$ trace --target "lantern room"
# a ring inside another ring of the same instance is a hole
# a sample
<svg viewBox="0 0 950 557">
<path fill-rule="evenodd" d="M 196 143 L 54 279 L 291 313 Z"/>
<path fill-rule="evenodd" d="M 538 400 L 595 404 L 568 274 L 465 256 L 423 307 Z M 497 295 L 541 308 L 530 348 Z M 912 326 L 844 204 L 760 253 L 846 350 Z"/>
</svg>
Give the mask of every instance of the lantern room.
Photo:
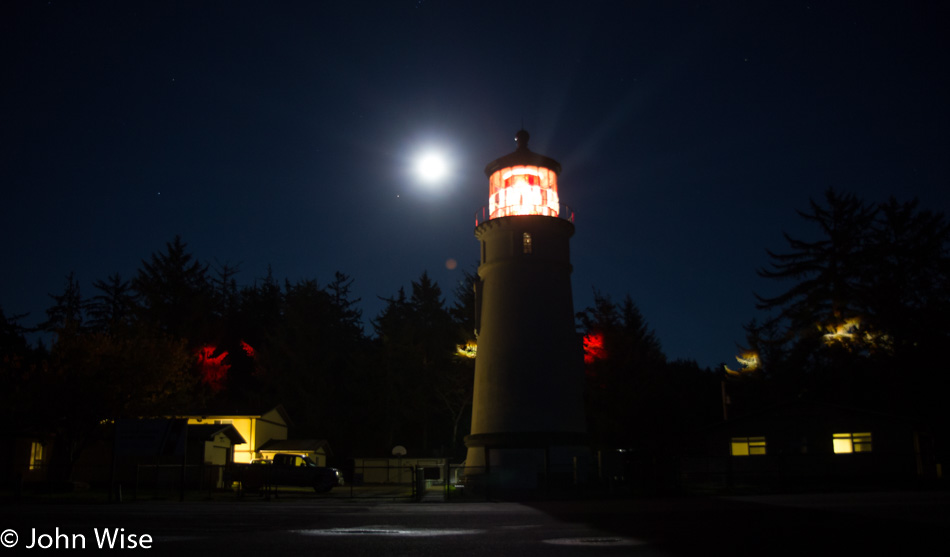
<svg viewBox="0 0 950 557">
<path fill-rule="evenodd" d="M 485 169 L 485 174 L 489 177 L 490 193 L 488 211 L 488 219 L 522 215 L 559 216 L 560 208 L 557 186 L 557 177 L 561 168 L 557 161 L 530 151 L 527 145 L 529 137 L 528 132 L 522 129 L 515 136 L 517 147 L 516 151 L 489 163 Z"/>
</svg>

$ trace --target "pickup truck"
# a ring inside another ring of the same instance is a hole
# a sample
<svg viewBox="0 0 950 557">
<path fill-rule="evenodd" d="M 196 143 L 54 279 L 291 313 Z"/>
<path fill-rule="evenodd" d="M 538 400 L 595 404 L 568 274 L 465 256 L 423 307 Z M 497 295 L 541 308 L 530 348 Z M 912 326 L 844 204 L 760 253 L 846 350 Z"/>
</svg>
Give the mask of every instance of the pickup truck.
<svg viewBox="0 0 950 557">
<path fill-rule="evenodd" d="M 318 466 L 308 456 L 297 454 L 275 454 L 271 460 L 259 459 L 241 467 L 236 474 L 244 489 L 248 491 L 256 491 L 263 487 L 282 486 L 289 486 L 312 487 L 316 492 L 321 493 L 327 492 L 340 483 L 340 473 L 336 468 Z"/>
</svg>

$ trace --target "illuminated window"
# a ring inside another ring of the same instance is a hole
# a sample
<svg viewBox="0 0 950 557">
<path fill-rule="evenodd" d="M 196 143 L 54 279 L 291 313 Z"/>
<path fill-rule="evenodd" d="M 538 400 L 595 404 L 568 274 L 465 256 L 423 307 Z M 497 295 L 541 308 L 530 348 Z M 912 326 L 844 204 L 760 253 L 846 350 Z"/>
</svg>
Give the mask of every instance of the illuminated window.
<svg viewBox="0 0 950 557">
<path fill-rule="evenodd" d="M 872 434 L 868 432 L 861 433 L 833 433 L 833 445 L 834 453 L 842 454 L 868 452 L 872 452 Z"/>
<path fill-rule="evenodd" d="M 29 470 L 39 470 L 43 468 L 44 458 L 44 449 L 42 444 L 38 442 L 33 442 L 31 448 Z"/>
<path fill-rule="evenodd" d="M 733 437 L 731 441 L 731 454 L 734 456 L 766 455 L 766 439 L 763 435 L 762 437 Z"/>
<path fill-rule="evenodd" d="M 525 232 L 523 235 L 523 253 L 528 254 L 532 253 L 532 238 L 529 233 Z"/>
</svg>

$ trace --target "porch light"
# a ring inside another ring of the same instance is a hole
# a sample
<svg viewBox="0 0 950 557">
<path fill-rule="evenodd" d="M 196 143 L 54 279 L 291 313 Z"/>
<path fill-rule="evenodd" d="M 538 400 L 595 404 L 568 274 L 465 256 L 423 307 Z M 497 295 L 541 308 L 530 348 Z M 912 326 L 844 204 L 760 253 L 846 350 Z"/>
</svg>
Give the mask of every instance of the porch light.
<svg viewBox="0 0 950 557">
<path fill-rule="evenodd" d="M 856 317 L 846 320 L 841 324 L 833 327 L 829 327 L 829 332 L 823 335 L 826 344 L 831 344 L 836 341 L 847 339 L 853 339 L 860 326 L 860 319 Z"/>
<path fill-rule="evenodd" d="M 461 357 L 469 359 L 473 359 L 476 357 L 477 349 L 477 345 L 475 341 L 469 341 L 466 343 L 457 345 L 457 354 Z"/>
<path fill-rule="evenodd" d="M 760 367 L 758 355 L 755 351 L 747 351 L 735 357 L 737 361 L 741 366 L 738 370 L 734 370 L 725 365 L 724 367 L 728 375 L 739 375 L 750 372 L 755 371 Z"/>
</svg>

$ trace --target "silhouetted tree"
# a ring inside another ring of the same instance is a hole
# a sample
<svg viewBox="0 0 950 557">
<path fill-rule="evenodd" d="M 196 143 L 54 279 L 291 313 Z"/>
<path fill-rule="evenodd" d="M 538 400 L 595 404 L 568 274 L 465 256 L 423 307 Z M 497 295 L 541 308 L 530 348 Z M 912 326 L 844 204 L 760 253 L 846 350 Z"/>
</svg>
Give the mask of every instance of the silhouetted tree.
<svg viewBox="0 0 950 557">
<path fill-rule="evenodd" d="M 128 310 L 127 285 L 116 276 L 110 283 L 95 283 L 106 293 L 91 304 L 82 298 L 75 275 L 69 274 L 63 294 L 51 296 L 55 303 L 47 310 L 48 320 L 42 327 L 57 334 L 45 364 L 37 368 L 29 398 L 31 402 L 30 418 L 37 427 L 55 433 L 57 448 L 51 465 L 53 477 L 69 479 L 73 465 L 92 433 L 103 421 L 182 410 L 194 392 L 193 359 L 182 340 L 157 330 L 118 324 Z M 92 308 L 92 327 L 84 326 L 86 307 Z"/>
<path fill-rule="evenodd" d="M 767 252 L 772 260 L 770 268 L 758 269 L 759 276 L 779 280 L 793 279 L 798 281 L 786 292 L 774 297 L 757 296 L 757 308 L 767 310 L 778 309 L 781 317 L 787 320 L 792 331 L 798 334 L 810 334 L 814 331 L 837 325 L 860 312 L 865 293 L 863 281 L 869 261 L 868 244 L 870 228 L 876 211 L 852 194 L 841 194 L 830 189 L 825 192 L 826 207 L 810 199 L 810 212 L 797 211 L 802 218 L 817 225 L 822 234 L 820 239 L 810 242 L 784 235 L 792 251 L 785 253 Z"/>
<path fill-rule="evenodd" d="M 341 332 L 344 339 L 361 339 L 363 335 L 362 318 L 362 312 L 357 306 L 361 299 L 351 299 L 352 284 L 354 280 L 346 274 L 337 271 L 334 275 L 334 280 L 330 282 L 326 289 L 331 299 L 331 307 L 336 315 L 334 321 L 337 325 L 337 329 Z"/>
<path fill-rule="evenodd" d="M 213 308 L 216 314 L 222 318 L 225 322 L 233 320 L 239 306 L 239 291 L 236 281 L 234 277 L 241 271 L 239 265 L 232 265 L 227 262 L 223 264 L 216 264 L 214 267 L 214 274 L 209 278 L 213 290 L 214 296 Z"/>
<path fill-rule="evenodd" d="M 183 411 L 195 391 L 194 360 L 184 342 L 162 333 L 145 333 L 139 334 L 112 335 L 104 332 L 73 333 L 60 335 L 53 347 L 41 380 L 43 405 L 36 408 L 35 420 L 56 434 L 57 449 L 54 453 L 56 471 L 61 479 L 69 479 L 76 459 L 87 444 L 93 431 L 104 421 L 125 417 L 158 416 Z"/>
<path fill-rule="evenodd" d="M 941 348 L 950 340 L 950 290 L 950 226 L 942 214 L 919 210 L 917 201 L 902 204 L 893 199 L 873 207 L 857 198 L 828 190 L 824 205 L 811 201 L 811 211 L 798 214 L 818 226 L 818 240 L 804 241 L 785 235 L 792 251 L 781 255 L 771 251 L 772 269 L 758 271 L 762 277 L 797 281 L 785 293 L 771 298 L 759 297 L 758 309 L 776 310 L 779 316 L 766 322 L 771 331 L 758 326 L 748 331 L 748 343 L 757 345 L 767 372 L 769 390 L 777 396 L 793 397 L 804 393 L 837 403 L 882 408 L 913 414 L 926 410 L 933 416 L 940 404 L 932 394 L 943 385 L 941 374 L 932 372 L 942 364 Z"/>
<path fill-rule="evenodd" d="M 318 426 L 322 415 L 334 398 L 336 371 L 326 364 L 335 348 L 327 337 L 331 326 L 330 303 L 328 294 L 313 280 L 302 280 L 295 283 L 285 282 L 281 310 L 281 320 L 263 348 L 262 353 L 268 369 L 272 374 L 280 399 L 303 428 L 311 431 Z"/>
<path fill-rule="evenodd" d="M 670 409 L 663 384 L 666 358 L 653 331 L 649 329 L 639 310 L 628 295 L 619 308 L 608 296 L 595 291 L 593 306 L 577 314 L 585 334 L 585 362 L 587 385 L 586 399 L 589 430 L 596 444 L 609 447 L 637 447 L 642 450 L 653 450 L 668 430 L 664 422 Z"/>
<path fill-rule="evenodd" d="M 452 317 L 461 329 L 461 334 L 468 338 L 474 337 L 476 304 L 475 293 L 475 284 L 478 280 L 477 270 L 463 270 L 463 280 L 458 283 L 453 292 L 455 301 L 449 311 Z"/>
<path fill-rule="evenodd" d="M 67 332 L 79 332 L 83 327 L 87 303 L 82 297 L 79 282 L 72 271 L 66 278 L 63 292 L 59 294 L 49 294 L 55 303 L 46 310 L 47 320 L 39 325 L 39 329 L 60 334 Z"/>
<path fill-rule="evenodd" d="M 362 367 L 366 344 L 360 321 L 360 313 L 350 295 L 352 279 L 338 271 L 329 287 L 321 288 L 315 280 L 285 281 L 282 294 L 275 290 L 273 282 L 270 278 L 253 290 L 245 289 L 242 313 L 247 312 L 244 321 L 267 322 L 267 327 L 249 332 L 248 337 L 253 339 L 261 386 L 271 394 L 271 400 L 282 402 L 294 418 L 297 434 L 303 436 L 318 436 L 333 439 L 337 450 L 347 450 L 349 443 L 363 433 L 355 428 L 362 421 L 353 402 L 366 396 L 360 389 L 366 389 Z"/>
<path fill-rule="evenodd" d="M 13 359 L 28 350 L 28 344 L 24 335 L 25 329 L 17 322 L 27 315 L 15 315 L 8 317 L 0 306 L 0 354 L 4 358 L 0 361 L 6 362 Z"/>
<path fill-rule="evenodd" d="M 394 446 L 406 423 L 412 421 L 412 410 L 424 404 L 419 389 L 414 388 L 413 373 L 416 363 L 408 338 L 411 319 L 411 309 L 404 289 L 400 288 L 395 297 L 382 299 L 387 303 L 372 323 L 376 334 L 372 379 L 374 399 L 370 407 L 372 419 L 377 423 L 384 424 L 383 434 L 376 449 L 386 450 Z"/>
<path fill-rule="evenodd" d="M 153 253 L 149 261 L 142 261 L 142 266 L 132 284 L 141 304 L 141 319 L 146 323 L 175 336 L 187 339 L 194 346 L 200 345 L 209 336 L 212 313 L 214 306 L 214 288 L 208 276 L 208 268 L 186 251 L 187 245 L 177 235 L 172 242 L 167 243 L 165 253 Z"/>
<path fill-rule="evenodd" d="M 424 272 L 412 285 L 412 295 L 408 298 L 402 288 L 394 298 L 386 299 L 387 305 L 374 322 L 377 338 L 377 366 L 380 379 L 385 388 L 380 394 L 389 430 L 385 443 L 391 447 L 393 443 L 402 442 L 422 448 L 445 446 L 451 443 L 451 426 L 456 423 L 458 416 L 456 403 L 460 381 L 457 375 L 465 372 L 455 359 L 456 348 L 460 341 L 457 328 L 445 306 L 439 286 Z"/>
<path fill-rule="evenodd" d="M 865 280 L 868 292 L 865 317 L 869 329 L 877 332 L 881 338 L 879 342 L 900 357 L 906 357 L 917 351 L 942 349 L 950 331 L 950 264 L 950 224 L 942 214 L 920 210 L 917 201 L 901 203 L 892 198 L 880 206 L 877 219 L 870 235 L 870 253 L 873 265 L 869 267 Z"/>
<path fill-rule="evenodd" d="M 470 428 L 474 384 L 475 360 L 471 355 L 468 347 L 473 346 L 477 348 L 477 340 L 475 336 L 475 315 L 476 309 L 475 284 L 478 279 L 477 271 L 463 271 L 463 280 L 458 283 L 454 291 L 455 302 L 449 312 L 456 326 L 458 347 L 450 367 L 437 386 L 436 395 L 442 402 L 452 421 L 452 434 L 449 447 L 454 450 L 461 449 L 460 438 L 467 425 Z"/>
<path fill-rule="evenodd" d="M 97 280 L 92 284 L 100 293 L 94 296 L 88 305 L 89 323 L 93 330 L 117 334 L 131 326 L 134 317 L 135 309 L 134 295 L 128 281 L 123 281 L 117 272 L 104 280 Z"/>
<path fill-rule="evenodd" d="M 247 342 L 256 347 L 262 348 L 268 336 L 273 334 L 280 325 L 283 300 L 280 284 L 274 278 L 272 269 L 268 266 L 268 274 L 258 283 L 242 289 L 240 294 L 239 327 Z"/>
<path fill-rule="evenodd" d="M 410 311 L 409 338 L 421 358 L 421 364 L 427 372 L 440 367 L 452 357 L 458 339 L 454 324 L 445 306 L 440 287 L 424 271 L 417 281 L 412 281 L 412 295 L 409 302 Z"/>
<path fill-rule="evenodd" d="M 7 316 L 0 307 L 0 382 L 3 386 L 0 390 L 0 419 L 4 420 L 6 432 L 15 432 L 31 426 L 35 427 L 35 414 L 41 394 L 41 389 L 38 384 L 45 365 L 42 352 L 30 347 L 25 336 L 26 329 L 18 323 L 25 315 Z"/>
</svg>

